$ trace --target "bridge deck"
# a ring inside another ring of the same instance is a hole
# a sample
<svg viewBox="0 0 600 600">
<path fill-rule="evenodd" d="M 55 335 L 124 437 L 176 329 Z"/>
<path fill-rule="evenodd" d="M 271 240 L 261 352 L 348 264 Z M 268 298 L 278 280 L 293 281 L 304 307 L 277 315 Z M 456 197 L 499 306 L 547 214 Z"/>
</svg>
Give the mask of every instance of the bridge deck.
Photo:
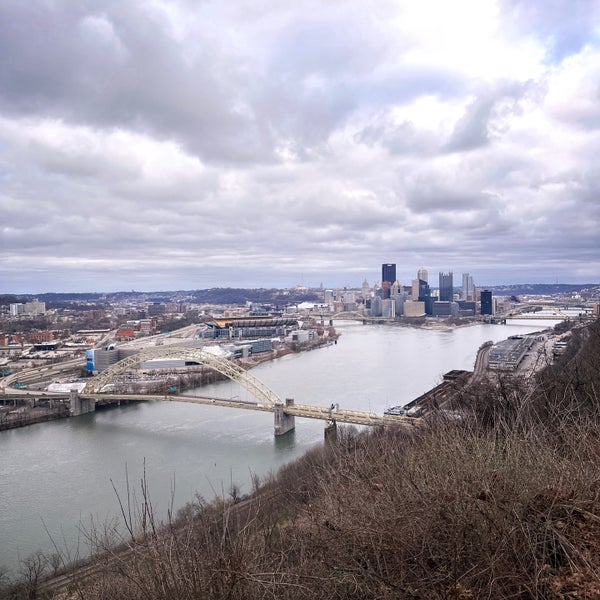
<svg viewBox="0 0 600 600">
<path fill-rule="evenodd" d="M 370 426 L 383 425 L 415 424 L 417 420 L 413 418 L 391 415 L 382 416 L 375 413 L 364 411 L 343 409 L 333 410 L 327 407 L 303 404 L 293 404 L 284 406 L 283 413 L 299 417 L 323 420 L 333 420 L 340 423 L 344 423 Z M 274 412 L 274 406 L 261 404 L 255 401 L 249 401 L 233 398 L 204 397 L 188 395 L 167 395 L 161 396 L 153 395 L 115 394 L 103 394 L 86 394 L 81 397 L 92 397 L 97 401 L 154 401 L 181 402 L 267 412 Z"/>
<path fill-rule="evenodd" d="M 112 394 L 100 393 L 98 394 L 82 394 L 81 397 L 89 397 L 94 398 L 97 402 L 106 401 L 146 401 L 181 402 L 214 406 L 221 406 L 225 407 L 268 412 L 273 412 L 272 408 L 261 404 L 255 401 L 248 401 L 235 398 L 228 398 L 206 397 L 187 395 L 164 395 L 130 394 Z"/>
<path fill-rule="evenodd" d="M 382 416 L 375 413 L 364 411 L 344 409 L 331 410 L 330 408 L 303 404 L 295 404 L 284 408 L 284 413 L 296 416 L 301 417 L 325 420 L 333 420 L 337 422 L 371 426 L 391 424 L 415 424 L 415 419 L 393 415 L 389 415 Z"/>
<path fill-rule="evenodd" d="M 293 416 L 367 426 L 388 425 L 417 424 L 419 420 L 412 417 L 393 415 L 381 415 L 371 412 L 348 409 L 339 409 L 333 410 L 329 407 L 304 404 L 284 405 L 283 412 Z M 237 398 L 229 398 L 207 397 L 187 395 L 158 395 L 136 394 L 85 393 L 78 396 L 83 399 L 92 397 L 97 404 L 119 402 L 149 402 L 153 401 L 172 402 L 180 402 L 266 412 L 274 412 L 275 408 L 272 404 L 265 405 L 253 400 L 244 400 Z M 52 393 L 29 390 L 23 390 L 18 394 L 13 394 L 16 399 L 35 398 L 39 399 L 44 398 L 68 401 L 69 397 L 63 393 Z M 5 392 L 2 396 L 5 400 L 11 396 Z"/>
</svg>

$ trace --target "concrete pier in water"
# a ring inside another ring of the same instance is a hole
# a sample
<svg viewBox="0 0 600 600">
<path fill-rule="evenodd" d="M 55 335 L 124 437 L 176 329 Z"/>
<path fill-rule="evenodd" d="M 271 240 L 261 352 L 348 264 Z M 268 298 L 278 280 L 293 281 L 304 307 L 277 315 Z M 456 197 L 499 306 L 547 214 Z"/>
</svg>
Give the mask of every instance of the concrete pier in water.
<svg viewBox="0 0 600 600">
<path fill-rule="evenodd" d="M 78 393 L 77 389 L 72 389 L 69 394 L 70 408 L 70 412 L 71 416 L 78 416 L 95 411 L 95 398 L 81 398 Z"/>
<path fill-rule="evenodd" d="M 295 429 L 295 418 L 293 415 L 289 415 L 284 412 L 284 407 L 290 406 L 294 404 L 294 399 L 290 398 L 286 398 L 285 405 L 282 403 L 276 403 L 274 409 L 274 428 L 275 436 L 280 436 L 294 429 Z"/>
</svg>

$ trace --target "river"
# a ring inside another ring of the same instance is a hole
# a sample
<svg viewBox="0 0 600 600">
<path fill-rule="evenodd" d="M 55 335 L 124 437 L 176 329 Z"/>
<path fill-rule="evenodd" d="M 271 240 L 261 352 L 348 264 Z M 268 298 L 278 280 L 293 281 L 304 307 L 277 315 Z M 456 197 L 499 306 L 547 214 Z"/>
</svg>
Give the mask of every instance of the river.
<svg viewBox="0 0 600 600">
<path fill-rule="evenodd" d="M 296 431 L 276 440 L 273 435 L 273 414 L 180 403 L 151 402 L 122 406 L 78 417 L 0 432 L 0 566 L 17 573 L 20 561 L 36 551 L 55 553 L 55 545 L 72 558 L 89 553 L 86 530 L 119 520 L 119 500 L 127 499 L 127 481 L 134 497 L 140 498 L 140 484 L 144 471 L 155 513 L 163 518 L 170 503 L 176 509 L 193 500 L 196 493 L 209 500 L 216 495 L 228 496 L 232 483 L 243 493 L 250 491 L 253 476 L 264 477 L 323 440 L 323 422 L 296 418 Z M 407 403 L 440 382 L 444 372 L 453 369 L 472 369 L 479 345 L 488 340 L 498 341 L 512 335 L 537 331 L 556 322 L 520 320 L 504 325 L 477 325 L 447 330 L 430 330 L 387 325 L 335 324 L 342 335 L 335 345 L 285 357 L 259 365 L 251 372 L 281 397 L 293 397 L 296 402 L 374 411 L 381 414 L 386 407 Z M 247 393 L 228 380 L 196 390 L 199 395 L 247 397 Z"/>
</svg>

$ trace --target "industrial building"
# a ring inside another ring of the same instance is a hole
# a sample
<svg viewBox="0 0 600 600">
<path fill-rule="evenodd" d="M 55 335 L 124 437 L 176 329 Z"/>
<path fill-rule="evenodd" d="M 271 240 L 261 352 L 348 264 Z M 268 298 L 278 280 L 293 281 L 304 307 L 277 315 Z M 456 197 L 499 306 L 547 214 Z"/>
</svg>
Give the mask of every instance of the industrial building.
<svg viewBox="0 0 600 600">
<path fill-rule="evenodd" d="M 534 343 L 534 338 L 526 336 L 511 336 L 508 339 L 493 345 L 489 353 L 489 368 L 495 370 L 516 370 L 528 351 Z"/>
<path fill-rule="evenodd" d="M 390 415 L 418 417 L 431 410 L 441 408 L 443 404 L 453 399 L 458 389 L 465 385 L 472 373 L 471 371 L 461 370 L 453 370 L 444 374 L 442 383 L 436 386 L 409 403 L 402 406 L 396 406 L 385 410 L 383 414 Z"/>
</svg>

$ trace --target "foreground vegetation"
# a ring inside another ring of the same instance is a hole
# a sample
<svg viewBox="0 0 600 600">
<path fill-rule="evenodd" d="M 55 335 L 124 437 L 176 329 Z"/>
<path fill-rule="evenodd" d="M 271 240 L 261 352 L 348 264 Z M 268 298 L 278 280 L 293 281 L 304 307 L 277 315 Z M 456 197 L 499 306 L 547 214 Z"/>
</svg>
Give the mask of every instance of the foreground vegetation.
<svg viewBox="0 0 600 600">
<path fill-rule="evenodd" d="M 99 600 L 233 598 L 340 599 L 400 598 L 433 599 L 526 598 L 555 599 L 600 598 L 600 323 L 576 331 L 568 353 L 528 384 L 505 376 L 466 391 L 459 400 L 468 417 L 460 420 L 437 417 L 415 430 L 339 431 L 338 445 L 315 448 L 257 489 L 256 495 L 246 500 L 235 498 L 187 506 L 161 528 L 156 522 L 149 499 L 134 511 L 124 501 L 123 514 L 131 533 L 120 550 L 107 546 L 105 532 L 89 532 L 103 554 L 85 579 L 53 597 Z M 5 591 L 5 598 L 39 597 L 44 588 L 30 576 L 27 582 Z"/>
</svg>

